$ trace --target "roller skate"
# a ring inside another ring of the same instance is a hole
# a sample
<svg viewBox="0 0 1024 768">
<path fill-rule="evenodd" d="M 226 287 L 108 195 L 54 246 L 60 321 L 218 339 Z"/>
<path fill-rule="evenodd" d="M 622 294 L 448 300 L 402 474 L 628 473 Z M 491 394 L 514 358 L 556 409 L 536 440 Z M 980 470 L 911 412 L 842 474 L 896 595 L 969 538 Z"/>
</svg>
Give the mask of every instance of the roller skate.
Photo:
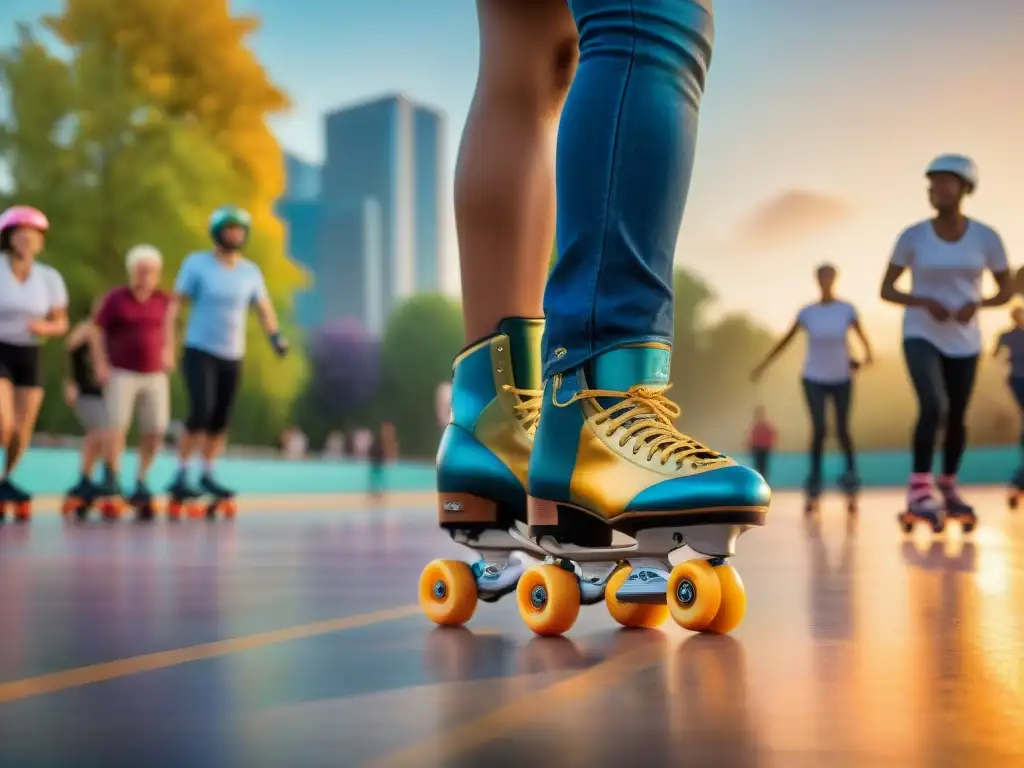
<svg viewBox="0 0 1024 768">
<path fill-rule="evenodd" d="M 975 510 L 961 497 L 957 489 L 955 476 L 944 476 L 939 478 L 937 486 L 941 495 L 946 517 L 959 522 L 964 533 L 971 533 L 977 525 L 977 518 Z"/>
<path fill-rule="evenodd" d="M 840 490 L 845 496 L 847 504 L 847 510 L 849 514 L 855 514 L 858 510 L 858 497 L 861 486 L 861 481 L 856 472 L 852 470 L 849 470 L 838 478 L 837 484 Z"/>
<path fill-rule="evenodd" d="M 908 492 L 906 509 L 898 515 L 898 520 L 905 534 L 911 533 L 917 523 L 923 523 L 928 525 L 934 533 L 941 533 L 945 527 L 945 511 L 942 504 L 934 497 L 930 477 L 916 477 L 911 480 Z"/>
<path fill-rule="evenodd" d="M 462 351 L 454 362 L 451 418 L 442 436 L 437 459 L 438 513 L 440 527 L 469 551 L 472 564 L 459 560 L 437 560 L 427 565 L 419 580 L 419 600 L 427 616 L 438 625 L 455 626 L 469 622 L 479 601 L 492 602 L 514 591 L 527 563 L 544 557 L 543 551 L 528 538 L 526 493 L 529 458 L 540 405 L 540 345 L 544 327 L 543 320 L 511 318 L 501 322 L 498 333 Z"/>
<path fill-rule="evenodd" d="M 133 509 L 135 513 L 136 520 L 140 522 L 148 522 L 154 520 L 156 516 L 156 508 L 154 499 L 152 494 L 144 481 L 138 480 L 135 489 L 127 501 Z"/>
<path fill-rule="evenodd" d="M 9 513 L 14 521 L 20 523 L 27 523 L 31 518 L 32 511 L 31 507 L 32 497 L 6 477 L 0 483 L 0 522 L 5 522 Z"/>
<path fill-rule="evenodd" d="M 115 473 L 108 469 L 100 489 L 101 496 L 98 505 L 103 519 L 110 522 L 120 519 L 125 511 L 126 506 L 121 494 L 121 489 Z"/>
<path fill-rule="evenodd" d="M 215 520 L 219 512 L 227 519 L 232 519 L 236 516 L 237 510 L 236 494 L 234 490 L 229 489 L 221 485 L 208 473 L 204 473 L 200 481 L 200 499 L 206 497 L 205 505 L 200 502 L 190 508 L 190 516 L 198 518 L 204 517 L 208 520 Z"/>
<path fill-rule="evenodd" d="M 808 478 L 805 484 L 805 497 L 804 512 L 806 516 L 811 516 L 816 515 L 819 511 L 820 500 L 822 493 L 822 484 L 821 479 L 813 476 Z"/>
<path fill-rule="evenodd" d="M 613 619 L 626 627 L 655 627 L 670 617 L 685 629 L 725 634 L 737 627 L 745 613 L 746 599 L 742 580 L 726 560 L 735 553 L 737 538 L 749 528 L 765 524 L 771 493 L 762 476 L 676 430 L 673 422 L 680 409 L 666 397 L 671 350 L 662 344 L 636 344 L 606 352 L 584 366 L 547 380 L 530 464 L 528 512 L 531 535 L 548 556 L 543 564 L 528 569 L 518 581 L 517 600 L 521 616 L 530 629 L 540 635 L 560 635 L 571 629 L 582 605 L 604 602 Z M 669 555 L 686 546 L 702 557 L 671 567 Z"/>
<path fill-rule="evenodd" d="M 1016 471 L 1010 485 L 1008 495 L 1008 505 L 1011 510 L 1017 510 L 1021 498 L 1024 493 L 1024 465 Z"/>
<path fill-rule="evenodd" d="M 102 496 L 101 488 L 89 478 L 83 477 L 76 485 L 69 489 L 62 504 L 61 512 L 64 517 L 73 516 L 80 521 L 85 520 L 94 503 Z"/>
<path fill-rule="evenodd" d="M 199 497 L 200 493 L 193 487 L 189 485 L 185 470 L 180 470 L 174 481 L 167 490 L 168 499 L 167 514 L 169 521 L 179 521 L 185 515 L 191 515 L 195 500 Z"/>
</svg>

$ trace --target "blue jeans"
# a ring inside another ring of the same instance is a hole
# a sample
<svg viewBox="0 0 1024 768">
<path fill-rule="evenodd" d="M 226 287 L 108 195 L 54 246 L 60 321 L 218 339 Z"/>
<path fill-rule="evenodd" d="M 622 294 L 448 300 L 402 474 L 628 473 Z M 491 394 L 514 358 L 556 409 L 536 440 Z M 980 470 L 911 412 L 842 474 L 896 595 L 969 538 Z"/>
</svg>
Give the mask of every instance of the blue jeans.
<svg viewBox="0 0 1024 768">
<path fill-rule="evenodd" d="M 547 326 L 543 345 L 544 377 L 576 368 L 589 359 L 618 346 L 650 340 L 671 344 L 673 332 L 673 261 L 692 172 L 700 104 L 711 56 L 714 24 L 709 0 L 568 0 L 579 31 L 580 62 L 560 122 L 557 151 L 557 261 L 547 283 L 544 304 Z"/>
</svg>

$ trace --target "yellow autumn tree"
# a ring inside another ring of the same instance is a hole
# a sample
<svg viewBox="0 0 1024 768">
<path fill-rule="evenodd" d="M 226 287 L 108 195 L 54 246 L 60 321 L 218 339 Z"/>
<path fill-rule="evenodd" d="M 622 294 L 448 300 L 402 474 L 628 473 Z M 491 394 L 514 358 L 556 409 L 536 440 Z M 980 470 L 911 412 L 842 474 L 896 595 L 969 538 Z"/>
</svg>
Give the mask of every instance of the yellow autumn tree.
<svg viewBox="0 0 1024 768">
<path fill-rule="evenodd" d="M 45 258 L 64 272 L 76 309 L 123 277 L 123 252 L 135 242 L 153 242 L 168 256 L 168 281 L 187 252 L 209 246 L 206 228 L 209 211 L 223 203 L 237 203 L 251 210 L 255 224 L 248 256 L 260 264 L 286 325 L 291 314 L 291 297 L 304 280 L 300 269 L 285 255 L 283 229 L 271 210 L 284 185 L 283 154 L 266 124 L 267 116 L 288 106 L 285 96 L 269 80 L 245 41 L 257 25 L 252 18 L 232 17 L 224 0 L 193 4 L 177 1 L 125 0 L 115 4 L 91 0 L 67 0 L 63 14 L 42 21 L 68 48 L 55 56 L 25 27 L 15 46 L 0 57 L 7 110 L 0 112 L 0 152 L 12 172 L 15 198 L 47 209 L 55 223 Z M 253 324 L 234 437 L 263 443 L 276 438 L 305 375 L 304 362 L 299 355 L 278 362 Z M 48 400 L 40 426 L 49 429 L 63 428 L 68 414 L 56 398 Z M 62 366 L 48 366 L 58 377 Z"/>
</svg>

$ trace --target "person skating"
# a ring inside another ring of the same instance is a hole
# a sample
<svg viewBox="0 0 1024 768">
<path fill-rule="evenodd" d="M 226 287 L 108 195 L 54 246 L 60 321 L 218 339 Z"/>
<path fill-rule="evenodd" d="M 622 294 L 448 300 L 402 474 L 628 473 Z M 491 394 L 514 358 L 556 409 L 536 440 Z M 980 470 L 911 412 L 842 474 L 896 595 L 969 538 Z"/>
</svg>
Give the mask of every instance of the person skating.
<svg viewBox="0 0 1024 768">
<path fill-rule="evenodd" d="M 119 478 L 126 437 L 134 416 L 139 426 L 139 454 L 136 478 L 128 497 L 129 502 L 143 518 L 152 516 L 153 495 L 147 480 L 150 468 L 163 443 L 170 416 L 170 392 L 168 374 L 173 366 L 173 354 L 167 343 L 167 320 L 170 297 L 158 287 L 162 276 L 163 259 L 159 250 L 149 245 L 137 245 L 126 253 L 127 284 L 113 289 L 105 297 L 96 319 L 98 331 L 93 338 L 97 375 L 104 386 L 106 406 L 110 421 L 106 444 L 111 477 L 106 490 L 111 495 L 121 495 Z"/>
<path fill-rule="evenodd" d="M 1011 312 L 1011 327 L 998 336 L 992 356 L 998 359 L 1004 356 L 1009 368 L 1007 383 L 1021 415 L 1021 430 L 1019 442 L 1022 452 L 1022 463 L 1015 472 L 1010 484 L 1011 488 L 1010 501 L 1012 507 L 1016 508 L 1019 494 L 1024 490 L 1024 306 L 1015 306 Z"/>
<path fill-rule="evenodd" d="M 456 624 L 469 620 L 479 595 L 490 597 L 514 584 L 520 570 L 503 558 L 510 551 L 548 552 L 563 561 L 525 570 L 516 587 L 521 616 L 535 632 L 558 635 L 574 623 L 581 602 L 603 594 L 611 614 L 624 625 L 654 625 L 671 614 L 688 628 L 728 632 L 743 618 L 742 583 L 723 559 L 732 552 L 736 532 L 764 523 L 771 493 L 761 476 L 676 429 L 679 408 L 667 397 L 672 338 L 672 264 L 693 162 L 699 105 L 711 56 L 713 25 L 710 3 L 684 0 L 543 0 L 527 3 L 479 2 L 482 56 L 476 92 L 460 150 L 455 193 L 468 347 L 454 361 L 451 422 L 444 432 L 438 457 L 439 518 L 458 540 L 495 553 L 471 566 L 453 561 L 432 562 L 420 577 L 421 604 L 436 623 Z M 682 564 L 643 585 L 668 596 L 669 606 L 637 603 L 630 567 L 615 568 L 618 555 L 609 546 L 616 531 L 641 537 L 663 556 L 685 537 L 651 532 L 671 526 L 688 529 L 691 548 L 719 559 Z M 593 582 L 567 552 L 581 546 L 595 548 L 612 561 Z M 560 112 L 556 188 L 548 140 Z M 676 599 L 697 581 L 708 599 L 682 605 Z M 557 258 L 545 285 L 557 198 Z"/>
<path fill-rule="evenodd" d="M 777 429 L 769 419 L 764 406 L 756 406 L 753 421 L 748 436 L 747 445 L 754 468 L 767 482 L 769 478 L 769 471 L 770 461 L 778 436 Z"/>
<path fill-rule="evenodd" d="M 41 367 L 40 345 L 47 339 L 64 335 L 68 329 L 68 295 L 65 282 L 57 270 L 36 260 L 43 248 L 50 223 L 40 210 L 26 206 L 14 206 L 0 213 L 0 443 L 7 454 L 0 479 L 0 511 L 11 504 L 19 521 L 27 519 L 30 513 L 31 495 L 13 482 L 12 474 L 30 443 L 44 395 Z"/>
<path fill-rule="evenodd" d="M 235 206 L 225 206 L 214 211 L 209 220 L 209 232 L 214 244 L 213 250 L 193 253 L 185 259 L 177 276 L 167 312 L 165 344 L 173 348 L 175 327 L 181 308 L 188 301 L 190 305 L 181 368 L 189 398 L 189 410 L 185 431 L 178 444 L 179 467 L 169 492 L 173 499 L 187 501 L 204 493 L 220 499 L 232 498 L 235 493 L 215 480 L 214 465 L 226 445 L 227 432 L 240 382 L 246 346 L 246 328 L 249 309 L 254 306 L 264 330 L 277 354 L 284 357 L 288 350 L 260 268 L 242 255 L 252 222 L 247 212 Z M 189 465 L 194 453 L 201 455 L 202 467 L 197 488 L 190 480 Z"/>
<path fill-rule="evenodd" d="M 907 514 L 900 519 L 908 530 L 919 519 L 941 531 L 947 514 L 961 519 L 966 527 L 973 527 L 976 517 L 974 509 L 963 499 L 957 486 L 957 475 L 967 443 L 966 414 L 973 389 L 982 342 L 977 314 L 980 309 L 1005 305 L 1012 298 L 1013 287 L 1004 244 L 996 230 L 963 214 L 962 203 L 979 186 L 976 164 L 967 156 L 953 154 L 938 156 L 926 169 L 929 200 L 935 211 L 934 217 L 906 228 L 898 238 L 882 283 L 881 299 L 904 307 L 903 350 L 909 376 L 919 405 L 919 415 L 912 442 L 913 464 L 907 491 Z M 945 434 L 937 498 L 931 473 L 938 430 Z M 986 270 L 992 274 L 999 289 L 992 297 L 982 297 L 981 280 Z M 903 292 L 895 286 L 902 274 L 909 269 L 912 279 L 911 291 Z"/>
<path fill-rule="evenodd" d="M 94 337 L 98 332 L 94 319 L 101 303 L 97 301 L 90 306 L 86 315 L 72 327 L 65 340 L 69 359 L 69 375 L 65 378 L 63 386 L 65 403 L 74 410 L 84 432 L 81 453 L 81 474 L 74 486 L 69 489 L 63 511 L 67 513 L 85 508 L 102 495 L 102 487 L 107 484 L 110 472 L 108 467 L 104 467 L 105 477 L 97 483 L 93 477 L 96 466 L 106 454 L 105 443 L 109 427 L 109 421 L 103 396 L 103 389 L 96 374 L 93 351 Z"/>
<path fill-rule="evenodd" d="M 845 469 L 838 481 L 839 488 L 851 498 L 859 490 L 860 482 L 856 465 L 856 456 L 849 426 L 853 387 L 853 373 L 862 365 L 870 365 L 872 358 L 871 345 L 859 321 L 856 307 L 835 295 L 836 267 L 825 263 L 815 271 L 819 292 L 818 300 L 802 308 L 788 331 L 752 373 L 752 380 L 758 381 L 771 363 L 784 351 L 802 330 L 807 335 L 807 350 L 802 371 L 803 390 L 812 425 L 812 435 L 809 454 L 809 474 L 806 482 L 807 512 L 813 511 L 822 490 L 822 465 L 827 428 L 826 413 L 830 401 L 835 411 L 835 430 L 845 461 Z M 863 347 L 864 361 L 856 361 L 850 353 L 849 338 L 851 331 L 857 335 Z"/>
</svg>

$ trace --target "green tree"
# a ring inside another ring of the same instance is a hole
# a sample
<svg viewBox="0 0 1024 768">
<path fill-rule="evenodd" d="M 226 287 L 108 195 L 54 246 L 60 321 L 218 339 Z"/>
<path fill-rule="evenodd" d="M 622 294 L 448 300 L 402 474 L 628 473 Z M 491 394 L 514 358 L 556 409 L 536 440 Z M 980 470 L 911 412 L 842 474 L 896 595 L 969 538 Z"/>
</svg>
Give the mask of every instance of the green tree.
<svg viewBox="0 0 1024 768">
<path fill-rule="evenodd" d="M 405 301 L 391 316 L 384 334 L 381 353 L 382 384 L 371 412 L 380 420 L 390 420 L 395 424 L 403 455 L 410 457 L 433 457 L 441 431 L 435 411 L 435 399 L 438 386 L 451 378 L 453 360 L 464 345 L 464 328 L 460 306 L 457 302 L 438 294 L 419 294 Z"/>
</svg>

